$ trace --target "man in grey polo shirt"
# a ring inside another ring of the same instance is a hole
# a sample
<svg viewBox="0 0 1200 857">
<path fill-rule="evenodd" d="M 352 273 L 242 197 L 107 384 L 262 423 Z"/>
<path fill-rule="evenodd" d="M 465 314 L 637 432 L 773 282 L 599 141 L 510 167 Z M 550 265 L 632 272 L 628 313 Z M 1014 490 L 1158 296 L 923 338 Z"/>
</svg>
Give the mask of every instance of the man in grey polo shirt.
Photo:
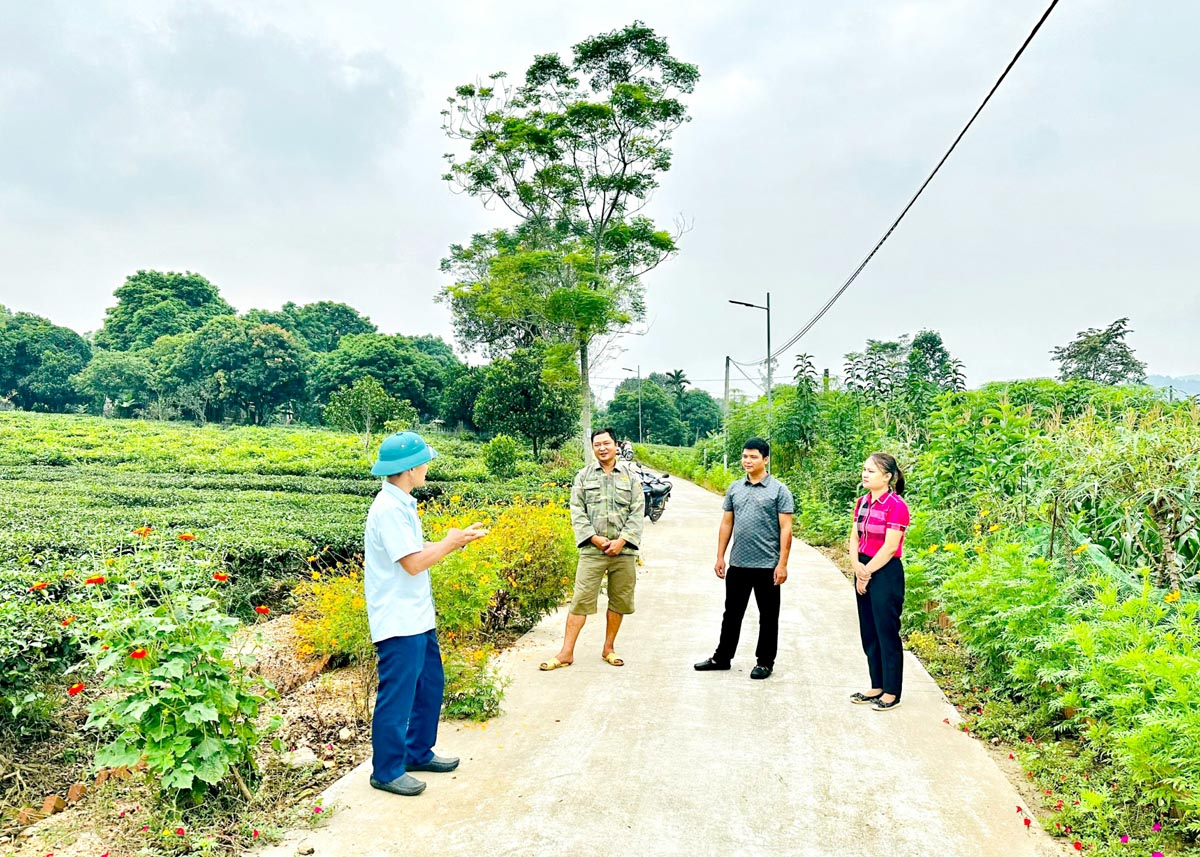
<svg viewBox="0 0 1200 857">
<path fill-rule="evenodd" d="M 725 494 L 722 520 L 719 531 L 717 559 L 714 568 L 717 577 L 726 580 L 726 600 L 718 647 L 712 657 L 693 666 L 698 671 L 729 670 L 739 640 L 742 621 L 752 590 L 760 613 L 759 635 L 756 651 L 757 664 L 751 673 L 751 679 L 765 679 L 771 675 L 777 651 L 781 585 L 787 580 L 787 565 L 792 537 L 793 498 L 788 488 L 765 472 L 770 455 L 768 442 L 757 437 L 745 441 L 741 464 L 747 476 L 732 483 Z M 727 570 L 725 556 L 732 535 L 733 545 Z"/>
</svg>

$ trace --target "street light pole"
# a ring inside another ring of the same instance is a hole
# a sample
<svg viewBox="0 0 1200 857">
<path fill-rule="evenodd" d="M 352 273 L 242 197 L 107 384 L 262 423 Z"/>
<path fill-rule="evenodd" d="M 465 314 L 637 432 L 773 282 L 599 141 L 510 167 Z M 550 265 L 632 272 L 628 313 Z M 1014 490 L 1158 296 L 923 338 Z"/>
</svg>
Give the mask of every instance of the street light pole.
<svg viewBox="0 0 1200 857">
<path fill-rule="evenodd" d="M 766 391 L 768 410 L 768 440 L 770 440 L 772 421 L 772 399 L 773 377 L 771 341 L 771 326 L 770 293 L 766 292 L 766 306 L 735 300 L 729 300 L 729 303 L 763 310 L 766 312 L 766 333 L 767 355 L 766 364 L 767 370 Z"/>
<path fill-rule="evenodd" d="M 640 364 L 638 364 L 635 370 L 626 367 L 622 367 L 624 371 L 632 371 L 636 371 L 638 383 L 638 438 L 639 444 L 643 442 L 642 415 L 642 383 L 640 373 Z"/>
</svg>

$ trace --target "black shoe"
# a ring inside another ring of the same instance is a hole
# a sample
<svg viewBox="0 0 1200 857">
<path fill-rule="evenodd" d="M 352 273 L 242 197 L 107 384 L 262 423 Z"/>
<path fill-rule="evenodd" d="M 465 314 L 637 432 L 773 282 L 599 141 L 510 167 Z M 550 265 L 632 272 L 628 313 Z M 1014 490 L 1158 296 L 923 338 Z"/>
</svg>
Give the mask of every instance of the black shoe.
<svg viewBox="0 0 1200 857">
<path fill-rule="evenodd" d="M 898 697 L 891 702 L 883 702 L 880 700 L 876 701 L 872 707 L 872 711 L 880 711 L 880 712 L 893 710 L 900 705 L 900 699 Z"/>
<path fill-rule="evenodd" d="M 872 695 L 867 695 L 860 693 L 855 693 L 850 696 L 850 701 L 855 704 L 871 704 L 879 700 L 882 695 L 882 691 L 878 694 Z"/>
<path fill-rule="evenodd" d="M 434 772 L 441 773 L 451 772 L 457 768 L 460 763 L 460 759 L 456 757 L 441 757 L 434 755 L 428 762 L 421 764 L 414 764 L 405 766 L 408 771 Z"/>
<path fill-rule="evenodd" d="M 757 665 L 753 669 L 750 676 L 753 679 L 767 679 L 772 673 L 773 667 L 761 665 Z"/>
<path fill-rule="evenodd" d="M 406 773 L 401 777 L 388 782 L 382 782 L 372 776 L 369 783 L 373 788 L 404 796 L 417 796 L 426 789 L 426 783 L 415 778 Z"/>
<path fill-rule="evenodd" d="M 726 671 L 731 669 L 731 664 L 718 662 L 712 658 L 709 658 L 704 661 L 694 664 L 695 671 Z"/>
</svg>

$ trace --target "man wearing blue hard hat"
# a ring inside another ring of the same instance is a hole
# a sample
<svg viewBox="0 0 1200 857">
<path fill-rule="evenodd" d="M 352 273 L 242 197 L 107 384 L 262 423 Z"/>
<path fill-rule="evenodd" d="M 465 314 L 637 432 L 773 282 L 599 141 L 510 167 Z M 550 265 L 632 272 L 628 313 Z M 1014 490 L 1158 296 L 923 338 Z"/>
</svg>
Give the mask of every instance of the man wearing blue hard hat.
<svg viewBox="0 0 1200 857">
<path fill-rule="evenodd" d="M 413 490 L 425 484 L 429 462 L 438 455 L 416 432 L 399 432 L 384 439 L 371 472 L 385 480 L 368 513 L 365 532 L 364 581 L 370 633 L 377 650 L 379 682 L 372 725 L 373 761 L 371 787 L 409 797 L 423 792 L 427 784 L 411 775 L 412 771 L 449 772 L 458 767 L 459 759 L 436 756 L 433 752 L 444 693 L 444 673 L 435 629 L 436 621 L 429 569 L 448 555 L 488 533 L 479 523 L 464 529 L 453 528 L 439 542 L 425 543 Z"/>
</svg>

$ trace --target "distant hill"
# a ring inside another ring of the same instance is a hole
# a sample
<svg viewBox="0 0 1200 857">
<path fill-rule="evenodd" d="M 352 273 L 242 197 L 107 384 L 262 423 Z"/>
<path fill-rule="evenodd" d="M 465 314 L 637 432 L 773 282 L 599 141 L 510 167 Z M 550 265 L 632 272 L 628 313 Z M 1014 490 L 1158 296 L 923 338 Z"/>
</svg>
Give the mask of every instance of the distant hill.
<svg viewBox="0 0 1200 857">
<path fill-rule="evenodd" d="M 1151 375 L 1146 377 L 1146 384 L 1156 387 L 1172 387 L 1178 391 L 1182 391 L 1191 395 L 1200 394 L 1200 375 L 1191 375 L 1178 377 Z"/>
</svg>

